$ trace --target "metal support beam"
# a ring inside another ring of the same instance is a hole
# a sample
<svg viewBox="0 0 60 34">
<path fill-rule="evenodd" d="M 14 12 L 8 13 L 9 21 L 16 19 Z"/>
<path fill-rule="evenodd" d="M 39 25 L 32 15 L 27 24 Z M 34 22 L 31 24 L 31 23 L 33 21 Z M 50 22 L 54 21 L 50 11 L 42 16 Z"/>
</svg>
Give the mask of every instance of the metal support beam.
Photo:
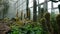
<svg viewBox="0 0 60 34">
<path fill-rule="evenodd" d="M 36 0 L 33 0 L 33 21 L 36 22 L 37 20 L 37 8 L 36 10 L 37 6 Z"/>
<path fill-rule="evenodd" d="M 26 7 L 27 5 L 26 10 L 28 20 L 29 18 L 28 11 L 29 9 L 28 8 L 29 0 L 26 0 Z"/>
</svg>

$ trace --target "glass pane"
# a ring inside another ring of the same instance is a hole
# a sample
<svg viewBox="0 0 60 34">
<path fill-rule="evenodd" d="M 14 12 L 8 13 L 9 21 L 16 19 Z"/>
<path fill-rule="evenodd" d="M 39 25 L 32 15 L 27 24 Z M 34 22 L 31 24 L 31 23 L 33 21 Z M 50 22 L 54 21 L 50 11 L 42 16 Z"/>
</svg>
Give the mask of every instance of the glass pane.
<svg viewBox="0 0 60 34">
<path fill-rule="evenodd" d="M 48 9 L 51 9 L 51 2 L 52 1 L 48 2 Z"/>
<path fill-rule="evenodd" d="M 39 0 L 39 3 L 42 3 L 46 0 Z"/>
<path fill-rule="evenodd" d="M 57 3 L 60 4 L 60 2 Z"/>
<path fill-rule="evenodd" d="M 29 2 L 29 7 L 32 7 L 33 6 L 33 2 L 31 2 L 30 4 Z"/>
<path fill-rule="evenodd" d="M 58 9 L 54 9 L 54 13 L 57 14 L 59 14 L 59 10 Z"/>
<path fill-rule="evenodd" d="M 29 16 L 31 16 L 31 20 L 33 20 L 33 8 L 30 8 L 31 15 Z"/>
<path fill-rule="evenodd" d="M 56 8 L 54 7 L 58 7 L 58 6 L 60 3 L 60 2 L 56 2 L 58 3 L 53 3 L 53 7 Z"/>
<path fill-rule="evenodd" d="M 29 0 L 30 3 L 34 1 L 33 0 Z"/>
<path fill-rule="evenodd" d="M 37 7 L 37 12 L 38 10 L 38 5 Z"/>
<path fill-rule="evenodd" d="M 33 5 L 33 0 L 29 0 L 29 7 L 32 7 Z"/>
<path fill-rule="evenodd" d="M 48 12 L 51 13 L 51 9 L 48 9 Z"/>
<path fill-rule="evenodd" d="M 60 0 L 55 0 L 58 1 Z"/>
<path fill-rule="evenodd" d="M 38 0 L 36 0 L 37 4 L 38 6 Z"/>
<path fill-rule="evenodd" d="M 43 5 L 41 5 L 41 8 L 43 8 Z"/>
<path fill-rule="evenodd" d="M 23 9 L 26 9 L 26 3 L 23 3 Z"/>
</svg>

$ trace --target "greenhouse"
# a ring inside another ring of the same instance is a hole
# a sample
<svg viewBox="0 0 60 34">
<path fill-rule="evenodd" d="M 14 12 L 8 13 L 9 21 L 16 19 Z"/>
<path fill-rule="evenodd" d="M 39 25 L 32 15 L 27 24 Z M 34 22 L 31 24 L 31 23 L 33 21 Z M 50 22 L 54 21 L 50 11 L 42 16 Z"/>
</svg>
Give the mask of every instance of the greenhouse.
<svg viewBox="0 0 60 34">
<path fill-rule="evenodd" d="M 0 34 L 60 34 L 60 0 L 0 0 Z"/>
</svg>

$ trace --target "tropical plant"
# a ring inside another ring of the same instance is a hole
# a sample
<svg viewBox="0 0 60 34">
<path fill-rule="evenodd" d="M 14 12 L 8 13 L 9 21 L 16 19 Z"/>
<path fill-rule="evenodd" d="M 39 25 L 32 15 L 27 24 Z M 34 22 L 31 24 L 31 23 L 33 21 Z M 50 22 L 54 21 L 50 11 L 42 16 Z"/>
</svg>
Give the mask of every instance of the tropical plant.
<svg viewBox="0 0 60 34">
<path fill-rule="evenodd" d="M 42 34 L 43 32 L 42 26 L 37 23 L 31 24 L 32 23 L 29 23 L 25 24 L 25 25 L 21 27 L 16 25 L 17 24 L 11 25 L 11 32 L 8 34 Z"/>
<path fill-rule="evenodd" d="M 57 28 L 56 18 L 56 14 L 53 12 L 52 11 L 50 18 L 51 16 L 51 23 L 54 30 L 54 34 L 57 34 L 58 32 L 57 30 L 58 26 Z"/>
<path fill-rule="evenodd" d="M 48 34 L 47 24 L 46 23 L 46 19 L 44 18 L 42 18 L 40 22 L 43 30 L 43 34 Z"/>
<path fill-rule="evenodd" d="M 44 16 L 45 17 L 48 30 L 50 33 L 51 34 L 55 33 L 53 31 L 52 23 L 51 25 L 50 18 L 50 13 L 47 12 Z"/>
<path fill-rule="evenodd" d="M 59 32 L 60 28 L 60 15 L 59 13 L 56 17 L 56 21 L 58 25 L 57 28 L 58 26 L 58 34 L 60 34 L 60 30 Z"/>
</svg>

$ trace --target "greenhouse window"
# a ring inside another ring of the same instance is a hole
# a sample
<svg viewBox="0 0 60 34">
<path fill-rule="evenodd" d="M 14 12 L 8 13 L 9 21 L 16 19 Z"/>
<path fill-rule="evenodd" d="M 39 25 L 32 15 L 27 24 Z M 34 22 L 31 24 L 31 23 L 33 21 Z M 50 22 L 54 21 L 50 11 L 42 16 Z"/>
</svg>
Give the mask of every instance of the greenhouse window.
<svg viewBox="0 0 60 34">
<path fill-rule="evenodd" d="M 41 8 L 43 8 L 43 5 L 41 5 Z"/>
<path fill-rule="evenodd" d="M 57 14 L 59 14 L 59 10 L 58 9 L 54 9 L 54 13 Z"/>
<path fill-rule="evenodd" d="M 29 0 L 29 7 L 32 7 L 33 5 L 33 0 Z"/>
<path fill-rule="evenodd" d="M 53 3 L 53 7 L 56 8 L 54 7 L 58 7 L 58 6 L 60 3 L 60 2 L 56 3 Z"/>
<path fill-rule="evenodd" d="M 39 3 L 42 3 L 46 0 L 41 0 L 43 1 L 39 0 Z"/>
<path fill-rule="evenodd" d="M 48 9 L 48 12 L 51 13 L 51 9 Z"/>
<path fill-rule="evenodd" d="M 48 9 L 52 8 L 51 5 L 52 7 L 51 1 L 49 1 L 48 4 Z"/>
</svg>

